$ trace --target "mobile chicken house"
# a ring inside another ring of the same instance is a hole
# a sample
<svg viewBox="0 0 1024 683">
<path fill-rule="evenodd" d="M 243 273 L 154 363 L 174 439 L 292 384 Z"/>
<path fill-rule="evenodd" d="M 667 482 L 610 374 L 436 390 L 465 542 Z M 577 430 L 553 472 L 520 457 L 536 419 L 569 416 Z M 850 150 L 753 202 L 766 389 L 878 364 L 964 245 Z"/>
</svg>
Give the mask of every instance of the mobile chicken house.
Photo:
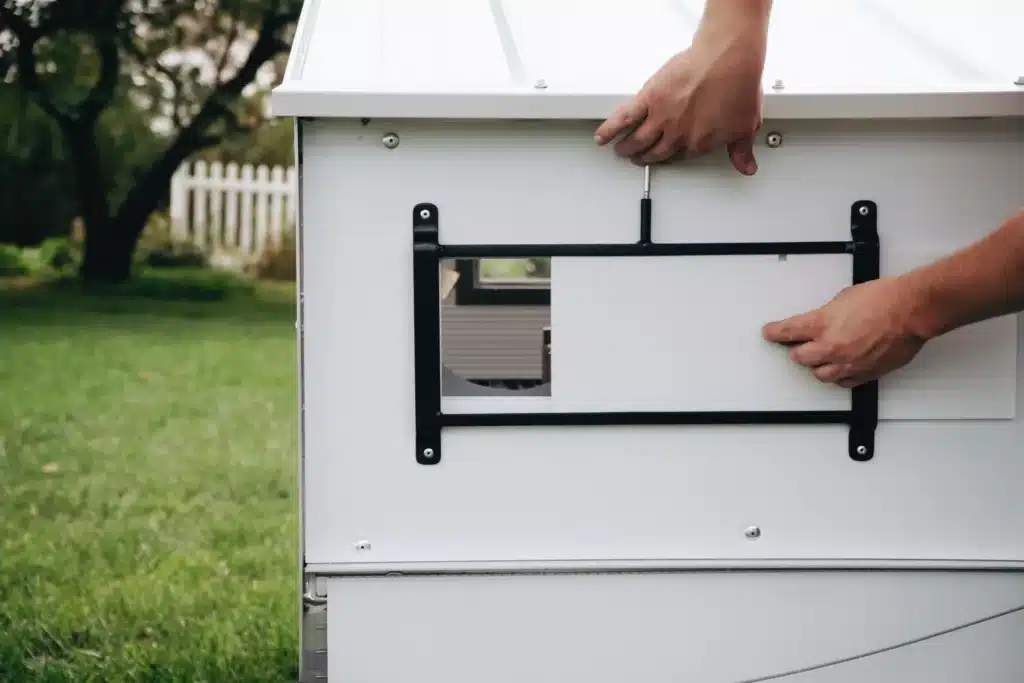
<svg viewBox="0 0 1024 683">
<path fill-rule="evenodd" d="M 307 0 L 285 80 L 272 96 L 275 115 L 296 117 L 301 203 L 299 330 L 302 382 L 302 680 L 337 683 L 746 682 L 783 679 L 801 683 L 1020 683 L 1024 678 L 1024 423 L 1017 414 L 1019 335 L 1016 315 L 976 324 L 931 342 L 912 364 L 877 383 L 846 390 L 820 384 L 759 335 L 763 323 L 819 306 L 850 283 L 907 271 L 980 238 L 1021 205 L 1024 188 L 1024 41 L 1024 5 L 1010 1 L 926 2 L 775 0 L 755 177 L 741 177 L 720 153 L 692 162 L 642 169 L 593 144 L 594 128 L 672 54 L 687 45 L 702 8 L 697 0 L 638 0 L 615 8 L 564 0 Z M 448 295 L 455 271 L 463 288 L 483 290 L 478 325 L 527 320 L 523 337 L 542 363 L 541 327 L 550 327 L 550 381 L 518 391 L 468 382 L 451 368 L 448 327 L 472 323 Z M 527 259 L 546 264 L 550 275 L 527 297 L 482 278 L 484 259 Z M 644 194 L 650 198 L 650 223 L 640 225 Z"/>
</svg>

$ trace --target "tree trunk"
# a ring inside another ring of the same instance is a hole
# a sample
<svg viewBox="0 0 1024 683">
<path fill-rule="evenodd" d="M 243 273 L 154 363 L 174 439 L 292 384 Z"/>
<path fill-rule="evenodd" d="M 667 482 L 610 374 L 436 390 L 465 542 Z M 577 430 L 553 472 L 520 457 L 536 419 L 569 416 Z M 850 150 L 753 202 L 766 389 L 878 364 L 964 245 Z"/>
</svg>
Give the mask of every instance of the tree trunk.
<svg viewBox="0 0 1024 683">
<path fill-rule="evenodd" d="M 68 145 L 75 176 L 77 196 L 85 231 L 85 245 L 82 265 L 79 272 L 81 278 L 88 282 L 121 282 L 130 278 L 133 241 L 128 243 L 114 230 L 116 226 L 110 217 L 108 200 L 109 186 L 104 180 L 101 160 L 96 138 L 95 121 L 84 121 L 71 119 L 63 128 Z"/>
<path fill-rule="evenodd" d="M 118 283 L 128 281 L 132 276 L 133 255 L 137 237 L 118 229 L 116 224 L 107 220 L 101 223 L 86 225 L 83 260 L 80 272 L 81 279 L 88 283 Z"/>
</svg>

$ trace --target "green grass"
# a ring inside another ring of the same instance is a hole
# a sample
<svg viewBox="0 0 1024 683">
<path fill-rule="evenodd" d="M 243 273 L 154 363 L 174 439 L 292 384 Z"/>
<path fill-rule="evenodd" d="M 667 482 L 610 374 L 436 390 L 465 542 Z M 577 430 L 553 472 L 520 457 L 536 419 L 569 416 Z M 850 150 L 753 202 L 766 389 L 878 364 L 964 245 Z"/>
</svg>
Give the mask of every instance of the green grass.
<svg viewBox="0 0 1024 683">
<path fill-rule="evenodd" d="M 5 683 L 282 682 L 297 680 L 296 525 L 295 475 L 297 458 L 296 371 L 292 293 L 288 287 L 241 286 L 208 274 L 151 275 L 130 286 L 85 292 L 76 284 L 56 283 L 25 287 L 0 284 L 0 680 Z"/>
</svg>

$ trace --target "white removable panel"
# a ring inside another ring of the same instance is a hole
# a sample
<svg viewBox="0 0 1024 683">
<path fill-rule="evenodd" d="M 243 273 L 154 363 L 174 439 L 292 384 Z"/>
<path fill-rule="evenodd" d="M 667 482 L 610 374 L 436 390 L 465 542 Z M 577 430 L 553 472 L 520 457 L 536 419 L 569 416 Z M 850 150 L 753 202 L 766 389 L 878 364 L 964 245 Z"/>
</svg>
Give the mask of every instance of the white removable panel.
<svg viewBox="0 0 1024 683">
<path fill-rule="evenodd" d="M 865 560 L 1024 560 L 1024 511 L 1022 501 L 1024 424 L 1021 420 L 888 419 L 878 429 L 876 458 L 868 464 L 848 459 L 845 427 L 474 428 L 445 430 L 441 464 L 427 468 L 414 462 L 411 213 L 416 202 L 431 201 L 440 207 L 442 240 L 447 243 L 634 242 L 643 171 L 593 146 L 590 125 L 316 121 L 303 123 L 303 336 L 305 561 L 353 570 L 399 568 L 415 562 L 522 564 L 628 562 L 671 565 L 693 561 Z M 1019 206 L 1024 139 L 1015 129 L 988 121 L 962 121 L 943 124 L 858 126 L 786 125 L 784 145 L 776 151 L 758 147 L 762 170 L 753 178 L 740 177 L 719 158 L 654 173 L 655 238 L 745 240 L 848 240 L 850 203 L 862 198 L 879 204 L 884 276 L 982 236 Z M 963 330 L 931 344 L 904 376 L 883 382 L 883 396 L 896 396 L 897 382 L 905 383 L 909 407 L 931 406 L 928 418 L 958 417 L 939 410 L 939 401 L 912 402 L 910 387 L 953 386 L 962 398 L 942 404 L 1012 416 L 1006 386 L 1017 378 L 1015 317 Z M 393 130 L 402 137 L 396 150 L 383 147 L 380 136 Z M 809 287 L 801 306 L 824 294 L 823 282 Z M 752 543 L 742 533 L 752 523 L 764 533 Z M 796 256 L 771 266 L 801 267 Z M 793 144 L 807 136 L 827 146 Z"/>
<path fill-rule="evenodd" d="M 818 307 L 851 283 L 852 259 L 847 255 L 789 255 L 784 261 L 775 256 L 639 257 L 629 258 L 556 258 L 552 264 L 552 403 L 562 410 L 844 410 L 850 408 L 850 391 L 817 381 L 810 372 L 788 360 L 786 348 L 762 340 L 763 324 Z M 883 379 L 880 395 L 880 419 L 1012 418 L 1016 407 L 1016 319 L 1010 316 L 958 331 L 929 346 L 912 365 Z"/>
<path fill-rule="evenodd" d="M 901 645 L 1024 606 L 1024 577 L 1018 574 L 849 572 L 715 572 L 649 574 L 344 578 L 328 580 L 328 632 L 331 681 L 403 683 L 621 683 L 628 680 L 649 683 L 748 683 L 772 678 L 803 683 L 1018 683 L 1024 679 L 1024 613 L 1013 613 L 914 644 Z"/>
</svg>

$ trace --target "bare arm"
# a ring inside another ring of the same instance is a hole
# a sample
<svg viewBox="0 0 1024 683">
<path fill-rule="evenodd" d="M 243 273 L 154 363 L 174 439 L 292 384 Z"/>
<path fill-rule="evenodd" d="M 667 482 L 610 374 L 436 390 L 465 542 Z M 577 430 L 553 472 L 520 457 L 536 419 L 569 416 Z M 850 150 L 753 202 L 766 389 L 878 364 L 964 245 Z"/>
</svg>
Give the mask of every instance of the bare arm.
<svg viewBox="0 0 1024 683">
<path fill-rule="evenodd" d="M 821 308 L 766 325 L 762 331 L 766 340 L 791 346 L 789 353 L 793 361 L 808 368 L 820 380 L 848 388 L 878 378 L 909 363 L 929 340 L 969 324 L 1024 310 L 1024 209 L 1006 220 L 986 237 L 938 261 L 897 276 L 879 279 L 848 288 Z"/>
<path fill-rule="evenodd" d="M 932 338 L 972 323 L 1024 310 L 1024 210 L 1019 210 L 983 239 L 934 263 L 907 273 L 903 276 L 918 305 L 911 321 L 916 333 L 926 338 Z"/>
</svg>

